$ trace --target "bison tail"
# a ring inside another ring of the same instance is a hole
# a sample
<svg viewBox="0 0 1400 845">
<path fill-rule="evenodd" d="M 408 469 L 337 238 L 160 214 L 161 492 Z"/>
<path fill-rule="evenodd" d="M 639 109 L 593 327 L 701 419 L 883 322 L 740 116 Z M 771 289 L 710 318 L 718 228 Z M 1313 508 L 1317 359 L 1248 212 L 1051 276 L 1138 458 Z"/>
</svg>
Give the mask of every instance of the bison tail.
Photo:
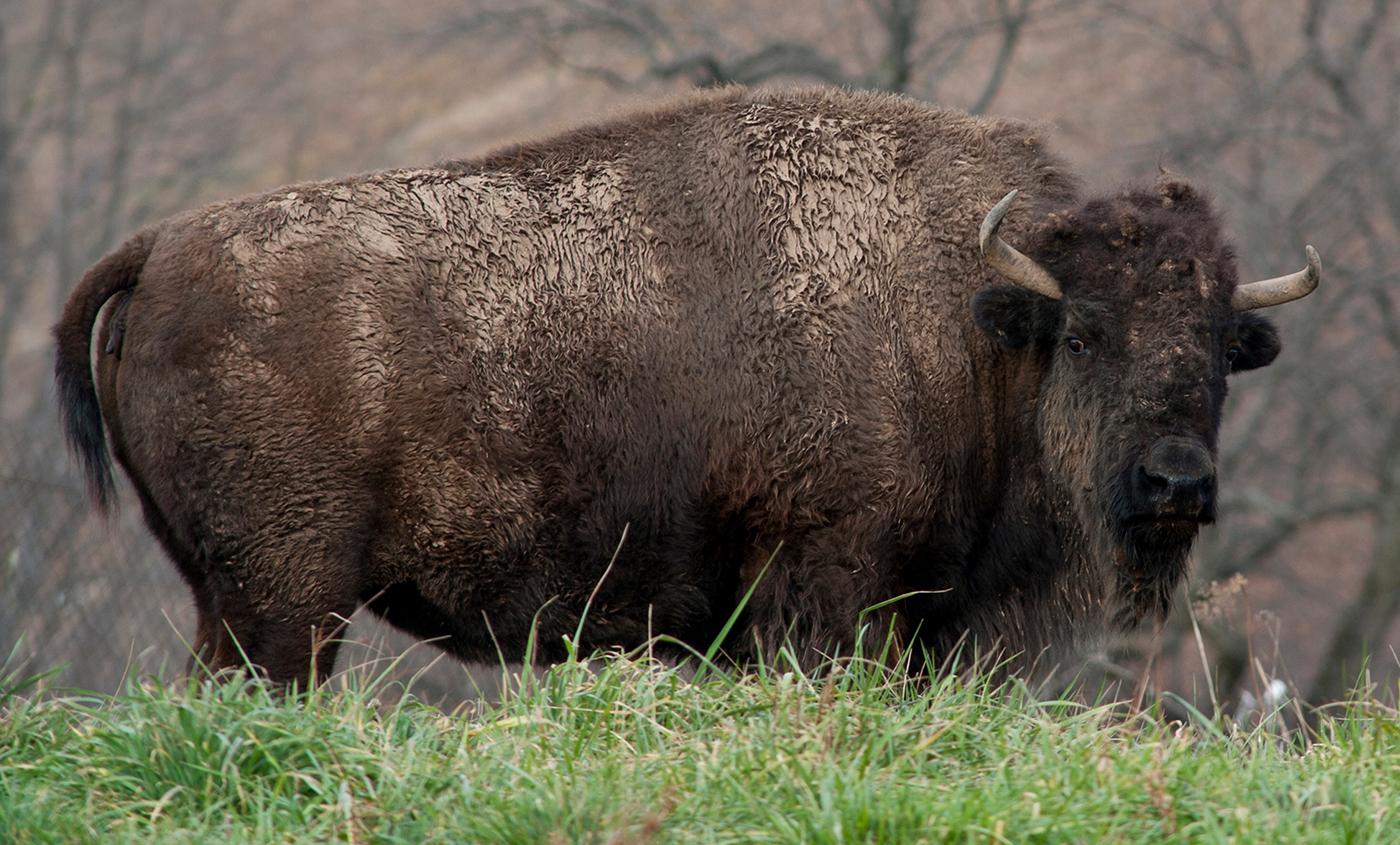
<svg viewBox="0 0 1400 845">
<path fill-rule="evenodd" d="M 103 307 L 111 297 L 135 287 L 155 239 L 155 230 L 146 230 L 134 236 L 91 268 L 68 299 L 61 318 L 53 330 L 56 343 L 55 375 L 59 401 L 69 446 L 83 464 L 91 495 L 101 510 L 107 511 L 113 498 L 114 485 L 111 464 L 101 411 L 94 383 L 90 348 L 95 322 Z"/>
</svg>

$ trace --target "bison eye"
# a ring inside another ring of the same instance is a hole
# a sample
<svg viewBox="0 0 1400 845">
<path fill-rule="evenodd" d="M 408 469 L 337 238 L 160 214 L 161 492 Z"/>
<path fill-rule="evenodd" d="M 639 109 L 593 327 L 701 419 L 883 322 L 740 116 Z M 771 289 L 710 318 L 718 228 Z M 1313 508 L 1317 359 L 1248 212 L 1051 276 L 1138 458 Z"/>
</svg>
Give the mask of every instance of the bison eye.
<svg viewBox="0 0 1400 845">
<path fill-rule="evenodd" d="M 1225 357 L 1227 363 L 1233 364 L 1241 353 L 1241 349 L 1239 345 L 1232 345 L 1226 350 Z"/>
<path fill-rule="evenodd" d="M 1088 348 L 1084 341 L 1078 337 L 1070 335 L 1066 339 L 1066 346 L 1070 354 L 1074 356 L 1083 356 L 1088 352 Z"/>
</svg>

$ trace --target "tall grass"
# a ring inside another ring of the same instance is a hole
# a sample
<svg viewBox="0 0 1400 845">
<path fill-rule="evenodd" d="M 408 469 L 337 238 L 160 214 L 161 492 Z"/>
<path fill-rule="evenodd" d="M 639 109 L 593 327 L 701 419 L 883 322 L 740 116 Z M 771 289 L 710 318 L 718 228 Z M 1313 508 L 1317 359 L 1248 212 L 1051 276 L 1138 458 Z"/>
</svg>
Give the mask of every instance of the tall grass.
<svg viewBox="0 0 1400 845">
<path fill-rule="evenodd" d="M 498 702 L 443 713 L 381 679 L 279 695 L 254 682 L 194 680 L 176 686 L 130 683 L 120 696 L 36 693 L 0 699 L 0 842 L 947 842 L 1400 842 L 1400 721 L 1394 711 L 1359 702 L 1322 719 L 1314 733 L 1284 741 L 1275 734 L 1167 722 L 1155 712 L 1037 700 L 1022 687 L 966 672 L 919 682 L 876 661 L 848 660 L 808 675 L 788 659 L 738 672 L 695 673 L 635 655 L 586 660 L 576 656 L 549 671 L 514 673 Z M 0 689 L 24 686 L 12 676 Z"/>
</svg>

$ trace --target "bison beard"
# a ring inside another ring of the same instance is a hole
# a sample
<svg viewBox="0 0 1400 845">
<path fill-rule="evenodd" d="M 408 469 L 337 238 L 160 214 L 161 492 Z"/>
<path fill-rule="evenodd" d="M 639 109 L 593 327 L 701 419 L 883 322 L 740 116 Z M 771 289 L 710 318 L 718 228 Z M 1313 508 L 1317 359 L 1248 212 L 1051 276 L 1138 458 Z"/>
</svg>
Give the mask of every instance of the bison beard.
<svg viewBox="0 0 1400 845">
<path fill-rule="evenodd" d="M 57 327 L 57 374 L 68 433 L 101 505 L 112 498 L 107 442 L 137 492 L 148 524 L 190 586 L 199 615 L 196 656 L 215 671 L 249 661 L 280 682 L 331 670 L 340 622 L 361 606 L 467 660 L 521 654 L 534 629 L 545 659 L 556 659 L 588 606 L 581 647 L 633 646 L 662 633 L 704 648 L 754 589 L 724 648 L 739 660 L 790 641 L 804 661 L 853 649 L 859 620 L 942 654 L 962 642 L 1029 658 L 1165 611 L 1199 524 L 1210 520 L 1214 453 L 1227 372 L 1266 365 L 1279 350 L 1274 328 L 1245 310 L 1297 298 L 1316 285 L 1317 270 L 1238 286 L 1233 257 L 1206 200 L 1179 180 L 1086 201 L 1031 128 L 882 95 L 816 90 L 750 92 L 736 88 L 697 95 L 644 114 L 472 160 L 307 184 L 204 207 L 150 226 L 93 268 L 74 292 Z"/>
</svg>

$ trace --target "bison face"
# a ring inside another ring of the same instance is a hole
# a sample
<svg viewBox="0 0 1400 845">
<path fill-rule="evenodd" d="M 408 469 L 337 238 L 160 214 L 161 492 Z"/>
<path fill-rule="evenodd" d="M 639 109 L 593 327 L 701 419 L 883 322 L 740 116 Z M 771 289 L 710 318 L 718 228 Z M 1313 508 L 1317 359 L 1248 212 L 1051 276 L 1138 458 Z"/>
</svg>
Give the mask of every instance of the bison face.
<svg viewBox="0 0 1400 845">
<path fill-rule="evenodd" d="M 1309 247 L 1310 267 L 1301 274 L 1239 286 L 1233 256 L 1206 201 L 1180 182 L 1168 181 L 1151 191 L 1130 192 L 1046 215 L 1031 231 L 1028 258 L 1000 240 L 995 232 L 1015 192 L 994 209 L 983 228 L 983 247 L 988 263 L 1015 284 L 985 288 L 973 301 L 974 322 L 1000 343 L 1037 361 L 1040 371 L 1035 423 L 1050 506 L 1078 524 L 1095 560 L 1113 562 L 1124 625 L 1165 611 L 1199 527 L 1215 520 L 1217 437 L 1229 373 L 1268 365 L 1279 352 L 1278 334 L 1270 322 L 1246 310 L 1306 294 L 1316 283 L 1316 257 Z"/>
</svg>

